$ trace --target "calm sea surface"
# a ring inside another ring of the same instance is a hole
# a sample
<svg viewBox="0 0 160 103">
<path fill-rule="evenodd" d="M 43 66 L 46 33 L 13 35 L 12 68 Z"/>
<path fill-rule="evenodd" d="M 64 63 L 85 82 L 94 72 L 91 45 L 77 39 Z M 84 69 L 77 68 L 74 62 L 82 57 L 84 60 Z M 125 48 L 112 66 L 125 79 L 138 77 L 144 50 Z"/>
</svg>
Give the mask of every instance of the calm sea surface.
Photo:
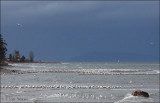
<svg viewBox="0 0 160 103">
<path fill-rule="evenodd" d="M 160 76 L 159 67 L 159 63 L 18 63 L 14 63 L 7 67 L 2 67 L 9 70 L 12 72 L 1 72 L 1 102 L 21 102 L 19 103 L 26 102 L 36 103 L 57 102 L 77 102 L 82 103 L 87 102 L 108 103 L 106 102 L 119 103 L 150 103 L 155 102 L 159 103 L 160 99 L 159 98 L 159 74 Z M 139 97 L 135 97 L 131 95 L 132 90 L 139 89 L 148 92 L 150 96 L 149 98 Z"/>
</svg>

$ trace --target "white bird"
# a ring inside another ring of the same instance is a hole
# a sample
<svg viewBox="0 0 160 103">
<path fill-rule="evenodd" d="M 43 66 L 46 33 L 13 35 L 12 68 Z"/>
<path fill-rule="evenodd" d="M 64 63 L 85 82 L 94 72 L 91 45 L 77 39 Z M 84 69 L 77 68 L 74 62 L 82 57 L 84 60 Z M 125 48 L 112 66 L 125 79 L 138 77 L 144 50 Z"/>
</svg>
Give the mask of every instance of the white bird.
<svg viewBox="0 0 160 103">
<path fill-rule="evenodd" d="M 154 42 L 150 42 L 150 45 L 154 45 Z"/>
<path fill-rule="evenodd" d="M 17 27 L 18 26 L 22 27 L 22 24 L 17 23 Z"/>
</svg>

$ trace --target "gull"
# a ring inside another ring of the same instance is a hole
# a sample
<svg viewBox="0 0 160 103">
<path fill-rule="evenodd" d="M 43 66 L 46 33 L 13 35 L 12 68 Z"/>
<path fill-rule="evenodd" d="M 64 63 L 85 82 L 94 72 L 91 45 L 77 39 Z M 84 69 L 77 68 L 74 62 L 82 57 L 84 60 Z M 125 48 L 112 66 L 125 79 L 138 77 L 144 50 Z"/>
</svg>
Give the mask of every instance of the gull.
<svg viewBox="0 0 160 103">
<path fill-rule="evenodd" d="M 150 42 L 150 45 L 154 45 L 154 42 Z"/>
<path fill-rule="evenodd" d="M 18 23 L 17 22 L 17 26 L 23 27 L 22 26 L 22 24 Z"/>
</svg>

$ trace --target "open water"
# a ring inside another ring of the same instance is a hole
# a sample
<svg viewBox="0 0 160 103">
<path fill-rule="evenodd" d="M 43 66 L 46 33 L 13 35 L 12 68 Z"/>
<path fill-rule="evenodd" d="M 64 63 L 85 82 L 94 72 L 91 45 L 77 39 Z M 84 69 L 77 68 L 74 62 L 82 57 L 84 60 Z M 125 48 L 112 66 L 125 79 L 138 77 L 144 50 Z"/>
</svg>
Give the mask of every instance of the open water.
<svg viewBox="0 0 160 103">
<path fill-rule="evenodd" d="M 82 103 L 86 102 L 109 103 L 107 102 L 114 103 L 160 103 L 159 94 L 159 74 L 160 76 L 159 67 L 159 63 L 14 63 L 9 66 L 4 68 L 11 72 L 7 72 L 1 71 L 1 102 L 21 102 L 19 103 L 26 102 L 35 103 L 58 102 L 75 102 Z M 132 97 L 131 93 L 133 89 L 139 89 L 148 92 L 150 96 L 149 98 L 133 96 Z"/>
</svg>

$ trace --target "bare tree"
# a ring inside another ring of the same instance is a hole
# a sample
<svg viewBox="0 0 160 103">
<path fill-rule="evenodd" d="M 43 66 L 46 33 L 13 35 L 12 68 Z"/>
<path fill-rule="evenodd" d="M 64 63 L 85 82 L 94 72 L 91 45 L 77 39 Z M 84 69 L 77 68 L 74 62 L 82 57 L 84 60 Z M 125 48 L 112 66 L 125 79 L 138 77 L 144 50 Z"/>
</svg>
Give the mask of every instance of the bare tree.
<svg viewBox="0 0 160 103">
<path fill-rule="evenodd" d="M 30 62 L 33 62 L 34 60 L 34 55 L 33 51 L 30 51 L 29 55 L 30 59 Z"/>
<path fill-rule="evenodd" d="M 16 62 L 20 61 L 20 54 L 19 50 L 14 50 L 13 57 L 14 55 L 14 61 Z"/>
</svg>

